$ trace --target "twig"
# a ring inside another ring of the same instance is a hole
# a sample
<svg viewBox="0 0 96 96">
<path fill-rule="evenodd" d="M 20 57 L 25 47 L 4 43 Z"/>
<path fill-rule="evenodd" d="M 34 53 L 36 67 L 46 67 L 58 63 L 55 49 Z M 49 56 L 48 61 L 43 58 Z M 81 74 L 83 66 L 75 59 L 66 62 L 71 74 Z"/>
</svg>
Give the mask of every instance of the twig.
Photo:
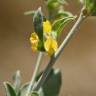
<svg viewBox="0 0 96 96">
<path fill-rule="evenodd" d="M 43 85 L 47 78 L 48 74 L 49 74 L 52 67 L 56 61 L 58 57 L 59 57 L 61 53 L 69 42 L 72 38 L 73 36 L 76 32 L 78 28 L 78 26 L 79 28 L 82 22 L 82 20 L 83 22 L 86 17 L 83 15 L 82 10 L 76 22 L 72 28 L 69 32 L 68 34 L 60 46 L 55 54 L 53 55 L 48 64 L 42 75 L 38 81 L 34 89 L 36 91 L 38 91 L 41 86 Z"/>
<path fill-rule="evenodd" d="M 35 70 L 34 70 L 32 78 L 30 82 L 25 96 L 29 96 L 30 92 L 33 87 L 35 80 L 39 70 L 42 57 L 43 53 L 40 52 L 38 55 L 38 58 L 36 64 Z"/>
</svg>

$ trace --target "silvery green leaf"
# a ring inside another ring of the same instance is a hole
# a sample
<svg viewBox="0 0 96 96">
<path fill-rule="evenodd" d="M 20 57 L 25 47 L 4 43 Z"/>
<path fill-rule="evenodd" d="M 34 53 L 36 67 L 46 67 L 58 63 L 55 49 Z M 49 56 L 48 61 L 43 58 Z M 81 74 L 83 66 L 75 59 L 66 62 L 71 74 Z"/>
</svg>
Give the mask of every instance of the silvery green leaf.
<svg viewBox="0 0 96 96">
<path fill-rule="evenodd" d="M 20 88 L 20 96 L 25 96 L 26 93 L 29 85 L 29 83 L 30 82 L 26 83 Z M 44 94 L 42 89 L 41 87 L 38 91 L 39 96 L 44 96 Z M 31 91 L 32 93 L 32 88 Z M 34 92 L 33 91 L 33 93 L 34 93 Z M 33 96 L 33 95 L 32 94 L 32 96 Z"/>
<path fill-rule="evenodd" d="M 29 83 L 25 83 L 25 84 L 21 86 L 20 91 L 20 96 L 25 96 L 26 93 L 29 85 Z"/>
<path fill-rule="evenodd" d="M 13 83 L 16 93 L 18 94 L 21 84 L 21 77 L 19 69 L 13 76 Z"/>
<path fill-rule="evenodd" d="M 8 82 L 4 82 L 4 86 L 6 91 L 6 96 L 16 96 L 15 90 L 12 85 Z"/>
</svg>

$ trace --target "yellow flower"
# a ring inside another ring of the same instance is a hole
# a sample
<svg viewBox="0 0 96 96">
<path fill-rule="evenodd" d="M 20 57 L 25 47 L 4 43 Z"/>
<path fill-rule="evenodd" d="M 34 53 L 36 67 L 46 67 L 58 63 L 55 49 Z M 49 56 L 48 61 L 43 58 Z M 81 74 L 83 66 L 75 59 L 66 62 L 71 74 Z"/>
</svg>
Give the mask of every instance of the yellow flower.
<svg viewBox="0 0 96 96">
<path fill-rule="evenodd" d="M 47 20 L 43 22 L 43 32 L 46 34 L 43 36 L 47 36 L 43 39 L 44 41 L 44 48 L 47 53 L 51 56 L 55 53 L 58 47 L 58 45 L 56 39 L 54 39 L 52 33 L 51 34 L 52 30 L 52 26 L 51 23 Z M 32 50 L 34 51 L 38 50 L 38 46 L 40 45 L 38 45 L 39 41 L 39 38 L 37 34 L 35 33 L 37 32 L 34 32 L 31 34 L 30 41 L 32 45 Z M 43 44 L 43 41 L 42 42 Z M 42 44 L 42 46 L 43 46 L 43 45 Z"/>
<path fill-rule="evenodd" d="M 43 22 L 43 32 L 47 32 L 48 33 L 52 31 L 52 27 L 51 23 L 47 20 Z"/>
<path fill-rule="evenodd" d="M 39 40 L 38 35 L 34 32 L 31 34 L 30 41 L 32 45 L 32 49 L 33 51 L 37 50 L 37 48 Z"/>
<path fill-rule="evenodd" d="M 57 41 L 50 36 L 44 43 L 45 50 L 47 51 L 49 55 L 52 55 L 55 51 L 56 53 L 56 51 L 58 47 Z"/>
</svg>

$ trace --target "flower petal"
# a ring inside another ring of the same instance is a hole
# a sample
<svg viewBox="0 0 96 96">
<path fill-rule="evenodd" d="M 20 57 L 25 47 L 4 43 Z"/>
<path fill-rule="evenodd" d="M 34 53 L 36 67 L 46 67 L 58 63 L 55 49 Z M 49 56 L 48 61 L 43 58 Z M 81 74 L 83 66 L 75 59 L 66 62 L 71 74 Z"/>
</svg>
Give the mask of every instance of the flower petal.
<svg viewBox="0 0 96 96">
<path fill-rule="evenodd" d="M 48 32 L 48 33 L 52 31 L 52 27 L 51 23 L 47 20 L 43 22 L 43 32 Z"/>
<path fill-rule="evenodd" d="M 30 41 L 32 45 L 32 49 L 33 51 L 37 50 L 37 46 L 38 46 L 39 39 L 36 33 L 34 32 L 31 34 Z"/>
<path fill-rule="evenodd" d="M 58 46 L 57 41 L 51 37 L 50 37 L 45 41 L 44 46 L 46 51 L 47 51 L 49 55 L 51 55 L 57 50 Z"/>
</svg>

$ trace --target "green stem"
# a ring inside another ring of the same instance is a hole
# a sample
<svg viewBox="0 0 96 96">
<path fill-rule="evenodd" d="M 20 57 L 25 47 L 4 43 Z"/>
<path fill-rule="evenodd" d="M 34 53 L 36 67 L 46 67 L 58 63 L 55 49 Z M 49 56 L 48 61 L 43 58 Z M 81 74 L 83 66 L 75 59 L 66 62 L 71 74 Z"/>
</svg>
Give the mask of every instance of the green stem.
<svg viewBox="0 0 96 96">
<path fill-rule="evenodd" d="M 78 27 L 80 27 L 80 26 L 82 22 L 82 20 L 83 22 L 86 17 L 83 15 L 82 11 L 78 18 L 76 22 L 72 28 L 69 32 L 68 34 L 60 46 L 55 54 L 53 55 L 48 64 L 42 75 L 38 81 L 34 88 L 35 91 L 38 91 L 41 86 L 43 85 L 47 78 L 49 73 L 50 73 L 50 71 L 52 67 L 53 66 L 60 55 L 61 53 L 69 42 L 72 38 L 73 36 L 77 31 Z"/>
<path fill-rule="evenodd" d="M 32 78 L 30 82 L 25 96 L 29 96 L 32 88 L 33 88 L 34 82 L 35 84 L 36 77 L 38 73 L 40 66 L 43 53 L 40 52 L 38 55 L 38 58 L 36 64 L 35 70 L 34 70 Z"/>
</svg>

